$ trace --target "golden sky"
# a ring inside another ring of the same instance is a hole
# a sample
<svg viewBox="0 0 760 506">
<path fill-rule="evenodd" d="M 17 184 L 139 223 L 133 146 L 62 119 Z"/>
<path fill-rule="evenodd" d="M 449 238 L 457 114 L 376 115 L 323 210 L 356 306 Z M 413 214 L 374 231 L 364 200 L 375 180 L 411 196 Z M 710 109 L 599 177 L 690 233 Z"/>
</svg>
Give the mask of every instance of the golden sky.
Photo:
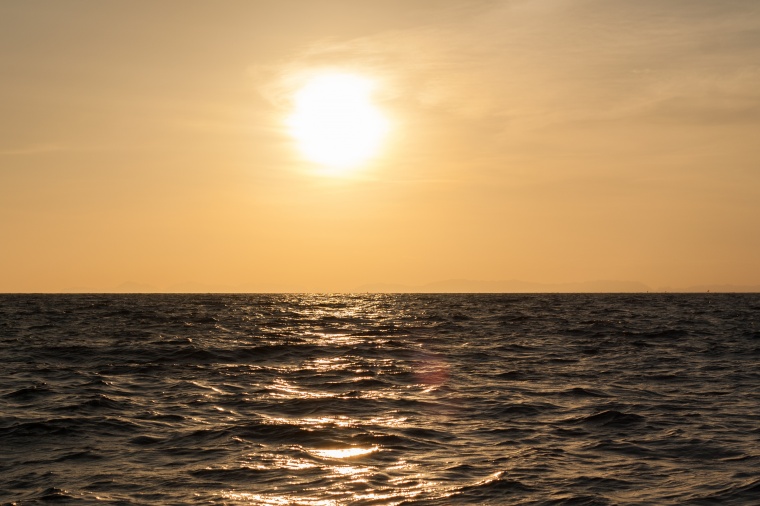
<svg viewBox="0 0 760 506">
<path fill-rule="evenodd" d="M 519 0 L 488 1 L 426 0 L 262 0 L 254 1 L 0 0 L 0 292 L 149 290 L 168 291 L 346 291 L 378 283 L 414 286 L 450 279 L 567 283 L 600 280 L 637 281 L 653 289 L 682 289 L 698 285 L 760 285 L 760 3 L 755 0 Z M 372 83 L 372 102 L 388 124 L 374 157 L 349 169 L 332 171 L 304 157 L 288 127 L 298 93 L 311 78 L 339 73 Z"/>
</svg>

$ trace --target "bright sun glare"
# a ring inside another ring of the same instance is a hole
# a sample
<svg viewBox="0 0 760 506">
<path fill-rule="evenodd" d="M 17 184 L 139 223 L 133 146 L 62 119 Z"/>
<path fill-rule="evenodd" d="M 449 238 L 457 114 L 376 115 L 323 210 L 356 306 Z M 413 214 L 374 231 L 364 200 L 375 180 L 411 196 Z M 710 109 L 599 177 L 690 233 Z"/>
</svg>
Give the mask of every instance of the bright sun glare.
<svg viewBox="0 0 760 506">
<path fill-rule="evenodd" d="M 388 129 L 388 121 L 372 102 L 373 81 L 354 75 L 337 73 L 317 76 L 308 81 L 295 95 L 295 110 L 288 120 L 291 135 L 295 138 L 302 153 L 308 160 L 333 169 L 346 169 L 356 167 L 374 156 L 378 151 Z"/>
</svg>

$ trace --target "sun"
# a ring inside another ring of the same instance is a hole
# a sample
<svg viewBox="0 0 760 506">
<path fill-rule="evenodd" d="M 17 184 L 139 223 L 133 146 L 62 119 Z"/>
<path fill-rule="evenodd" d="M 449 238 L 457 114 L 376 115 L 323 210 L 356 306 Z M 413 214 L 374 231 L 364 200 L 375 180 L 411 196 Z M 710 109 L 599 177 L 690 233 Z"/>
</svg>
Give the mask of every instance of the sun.
<svg viewBox="0 0 760 506">
<path fill-rule="evenodd" d="M 294 97 L 294 111 L 287 121 L 290 133 L 296 141 L 301 152 L 306 159 L 330 169 L 340 170 L 354 168 L 366 162 L 378 153 L 389 128 L 388 120 L 372 102 L 373 81 L 353 74 L 330 73 L 313 77 L 297 91 Z"/>
</svg>

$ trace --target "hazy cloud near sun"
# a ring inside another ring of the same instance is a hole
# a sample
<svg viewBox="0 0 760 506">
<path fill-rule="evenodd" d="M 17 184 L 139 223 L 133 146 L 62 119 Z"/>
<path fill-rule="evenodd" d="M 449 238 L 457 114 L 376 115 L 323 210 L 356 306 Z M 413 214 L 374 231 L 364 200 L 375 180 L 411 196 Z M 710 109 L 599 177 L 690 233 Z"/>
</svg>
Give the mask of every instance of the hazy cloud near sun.
<svg viewBox="0 0 760 506">
<path fill-rule="evenodd" d="M 289 69 L 338 65 L 347 65 L 369 70 L 387 79 L 392 98 L 412 99 L 421 106 L 445 110 L 472 119 L 501 118 L 507 124 L 521 128 L 539 127 L 564 122 L 648 117 L 705 122 L 757 121 L 760 117 L 760 34 L 757 28 L 760 15 L 760 7 L 753 1 L 716 2 L 708 1 L 637 2 L 601 0 L 534 0 L 501 2 L 445 23 L 377 33 L 349 40 L 327 40 L 314 43 L 280 70 L 286 76 Z"/>
</svg>

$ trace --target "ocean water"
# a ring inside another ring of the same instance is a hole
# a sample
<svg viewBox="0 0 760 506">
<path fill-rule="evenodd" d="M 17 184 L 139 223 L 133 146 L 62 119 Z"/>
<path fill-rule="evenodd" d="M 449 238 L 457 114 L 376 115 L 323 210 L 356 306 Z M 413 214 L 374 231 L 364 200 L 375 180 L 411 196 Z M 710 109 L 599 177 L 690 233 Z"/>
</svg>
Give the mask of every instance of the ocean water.
<svg viewBox="0 0 760 506">
<path fill-rule="evenodd" d="M 758 505 L 760 494 L 760 294 L 369 295 L 0 295 L 0 503 L 337 505 L 341 504 L 710 505 Z"/>
</svg>

